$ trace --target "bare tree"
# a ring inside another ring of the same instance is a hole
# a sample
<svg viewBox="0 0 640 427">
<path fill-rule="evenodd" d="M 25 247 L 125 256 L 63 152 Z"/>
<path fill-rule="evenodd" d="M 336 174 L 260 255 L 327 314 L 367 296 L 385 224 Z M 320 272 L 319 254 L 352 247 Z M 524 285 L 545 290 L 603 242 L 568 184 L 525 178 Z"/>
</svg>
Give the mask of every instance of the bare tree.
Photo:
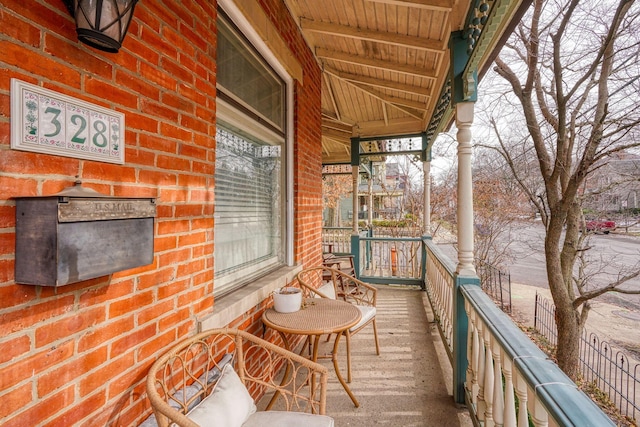
<svg viewBox="0 0 640 427">
<path fill-rule="evenodd" d="M 431 206 L 430 204 L 432 228 L 431 234 L 434 239 L 440 234 L 448 234 L 455 233 L 456 229 L 456 196 L 457 188 L 456 184 L 457 170 L 457 164 L 456 164 L 442 171 L 440 175 L 432 179 L 431 194 Z M 444 232 L 440 233 L 443 228 Z"/>
<path fill-rule="evenodd" d="M 474 253 L 478 266 L 487 264 L 501 269 L 514 259 L 510 247 L 514 240 L 513 235 L 523 218 L 531 215 L 532 211 L 530 203 L 519 186 L 514 179 L 503 159 L 494 150 L 480 149 L 475 151 L 473 176 L 474 184 L 474 212 L 475 238 Z"/>
<path fill-rule="evenodd" d="M 640 33 L 637 29 L 640 12 L 633 0 L 604 1 L 588 0 L 533 0 L 532 9 L 517 29 L 496 62 L 495 72 L 503 78 L 510 90 L 503 91 L 500 102 L 507 101 L 500 110 L 496 108 L 490 122 L 496 134 L 500 150 L 522 188 L 540 213 L 546 231 L 544 244 L 548 282 L 555 305 L 558 334 L 557 360 L 560 367 L 574 380 L 578 376 L 579 339 L 589 311 L 589 300 L 609 291 L 636 294 L 640 291 L 619 287 L 627 280 L 638 275 L 638 271 L 621 274 L 618 279 L 604 286 L 586 286 L 584 281 L 576 280 L 575 272 L 581 271 L 579 260 L 586 248 L 581 231 L 583 225 L 581 190 L 584 180 L 614 154 L 640 145 L 639 127 L 640 119 L 640 68 L 639 61 Z M 514 115 L 516 110 L 523 118 L 524 126 L 515 130 L 518 122 L 507 116 Z M 509 110 L 509 103 L 518 108 Z"/>
<path fill-rule="evenodd" d="M 323 206 L 328 209 L 333 216 L 329 222 L 330 226 L 341 226 L 340 210 L 339 208 L 340 200 L 350 194 L 353 190 L 351 175 L 343 174 L 330 174 L 323 177 Z M 357 221 L 357 212 L 354 215 Z"/>
<path fill-rule="evenodd" d="M 403 222 L 409 236 L 420 236 L 422 230 L 421 226 L 422 222 L 421 219 L 424 212 L 424 199 L 423 176 L 422 165 L 414 157 L 407 155 L 403 155 L 395 157 L 400 178 L 396 184 L 397 188 L 402 191 L 402 204 L 403 206 L 402 217 L 397 219 L 404 221 Z"/>
</svg>

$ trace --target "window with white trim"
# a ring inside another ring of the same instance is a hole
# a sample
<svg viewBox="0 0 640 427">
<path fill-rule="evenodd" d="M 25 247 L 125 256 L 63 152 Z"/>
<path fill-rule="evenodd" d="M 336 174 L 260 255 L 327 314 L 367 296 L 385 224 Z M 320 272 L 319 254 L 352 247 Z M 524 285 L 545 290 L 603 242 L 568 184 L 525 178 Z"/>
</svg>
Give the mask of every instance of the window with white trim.
<svg viewBox="0 0 640 427">
<path fill-rule="evenodd" d="M 286 137 L 286 84 L 233 25 L 223 13 L 219 13 L 217 56 L 217 114 L 216 137 L 214 257 L 215 286 L 214 294 L 219 297 L 284 264 L 286 239 L 285 179 L 286 167 L 285 145 Z"/>
</svg>

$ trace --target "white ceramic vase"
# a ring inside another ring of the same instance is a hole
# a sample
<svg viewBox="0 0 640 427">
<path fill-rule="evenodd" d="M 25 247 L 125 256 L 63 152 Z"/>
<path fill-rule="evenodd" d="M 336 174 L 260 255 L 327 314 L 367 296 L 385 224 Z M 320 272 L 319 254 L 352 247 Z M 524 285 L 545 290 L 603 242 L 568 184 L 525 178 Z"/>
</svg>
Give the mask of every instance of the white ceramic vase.
<svg viewBox="0 0 640 427">
<path fill-rule="evenodd" d="M 284 287 L 273 292 L 274 308 L 277 312 L 284 313 L 291 313 L 300 310 L 302 301 L 302 293 L 299 288 L 291 287 Z"/>
</svg>

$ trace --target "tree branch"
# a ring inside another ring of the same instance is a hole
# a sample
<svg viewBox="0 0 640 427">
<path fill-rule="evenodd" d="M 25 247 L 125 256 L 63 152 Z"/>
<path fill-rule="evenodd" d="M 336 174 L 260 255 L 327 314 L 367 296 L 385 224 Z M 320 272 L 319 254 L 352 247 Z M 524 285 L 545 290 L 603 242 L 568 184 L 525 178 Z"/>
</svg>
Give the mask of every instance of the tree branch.
<svg viewBox="0 0 640 427">
<path fill-rule="evenodd" d="M 611 26 L 608 31 L 604 41 L 601 46 L 596 57 L 586 71 L 582 78 L 578 79 L 571 90 L 567 94 L 567 98 L 570 98 L 573 94 L 584 82 L 589 76 L 593 74 L 600 65 L 601 61 L 609 47 L 613 45 L 617 31 L 626 13 L 635 0 L 620 0 L 616 8 L 616 11 Z M 580 0 L 573 0 L 572 4 L 574 8 Z M 563 22 L 563 26 L 566 26 L 566 22 Z M 577 3 L 574 6 L 573 3 Z"/>
<path fill-rule="evenodd" d="M 613 292 L 630 295 L 636 295 L 640 294 L 640 290 L 619 289 L 617 287 L 630 280 L 639 276 L 640 276 L 640 268 L 634 272 L 624 276 L 613 282 L 601 288 L 588 292 L 586 292 L 575 299 L 572 307 L 577 308 L 585 302 L 608 292 Z"/>
</svg>

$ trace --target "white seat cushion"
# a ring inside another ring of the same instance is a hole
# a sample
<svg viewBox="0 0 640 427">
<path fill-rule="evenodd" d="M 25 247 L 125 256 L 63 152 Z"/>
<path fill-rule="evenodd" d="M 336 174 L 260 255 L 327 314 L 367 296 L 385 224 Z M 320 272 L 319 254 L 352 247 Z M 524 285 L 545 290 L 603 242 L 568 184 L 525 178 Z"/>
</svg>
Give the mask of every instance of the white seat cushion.
<svg viewBox="0 0 640 427">
<path fill-rule="evenodd" d="M 210 395 L 191 411 L 187 413 L 187 417 L 191 419 L 202 427 L 217 427 L 221 426 L 230 427 L 241 427 L 246 420 L 256 411 L 256 406 L 244 385 L 231 365 L 232 364 L 226 364 L 223 369 L 220 377 L 215 385 L 213 390 Z"/>
<path fill-rule="evenodd" d="M 370 306 L 362 306 L 358 305 L 356 306 L 361 312 L 361 319 L 356 325 L 349 329 L 350 332 L 356 330 L 369 321 L 376 315 L 376 307 Z"/>
<path fill-rule="evenodd" d="M 322 415 L 316 415 L 307 413 L 276 411 L 263 411 L 252 414 L 242 427 L 263 427 L 267 426 L 282 427 L 334 427 L 334 421 L 331 417 Z"/>
<path fill-rule="evenodd" d="M 317 289 L 318 291 L 327 297 L 331 299 L 336 299 L 335 288 L 332 283 L 325 283 Z M 315 297 L 320 298 L 320 296 L 316 294 L 315 293 Z"/>
</svg>

